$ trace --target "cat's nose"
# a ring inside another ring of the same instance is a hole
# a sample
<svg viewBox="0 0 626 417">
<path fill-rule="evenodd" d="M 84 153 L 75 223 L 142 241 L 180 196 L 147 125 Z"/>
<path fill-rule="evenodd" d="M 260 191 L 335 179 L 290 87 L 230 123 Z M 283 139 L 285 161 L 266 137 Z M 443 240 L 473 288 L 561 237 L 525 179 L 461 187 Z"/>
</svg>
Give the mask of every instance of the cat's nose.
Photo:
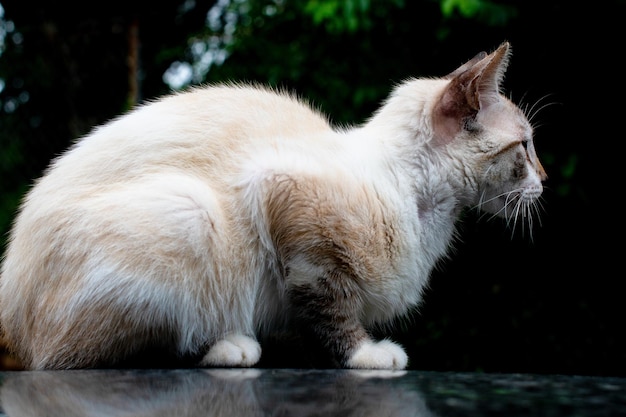
<svg viewBox="0 0 626 417">
<path fill-rule="evenodd" d="M 540 160 L 536 160 L 536 171 L 541 181 L 543 181 L 547 180 L 548 176 L 543 167 L 539 161 Z"/>
</svg>

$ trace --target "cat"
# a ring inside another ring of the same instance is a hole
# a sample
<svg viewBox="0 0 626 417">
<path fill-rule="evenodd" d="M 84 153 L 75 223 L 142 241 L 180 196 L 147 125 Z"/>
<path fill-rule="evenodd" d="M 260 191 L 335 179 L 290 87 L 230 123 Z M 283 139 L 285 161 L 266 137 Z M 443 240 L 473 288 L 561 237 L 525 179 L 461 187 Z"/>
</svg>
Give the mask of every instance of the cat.
<svg viewBox="0 0 626 417">
<path fill-rule="evenodd" d="M 152 348 L 180 358 L 191 358 L 198 367 L 252 367 L 260 361 L 262 338 L 288 326 L 304 327 L 335 361 L 333 366 L 360 369 L 405 369 L 409 362 L 404 348 L 389 339 L 373 340 L 370 329 L 404 316 L 419 304 L 431 270 L 448 252 L 456 236 L 455 227 L 463 208 L 472 207 L 513 221 L 537 214 L 546 174 L 533 147 L 533 128 L 523 110 L 501 94 L 501 85 L 511 52 L 507 41 L 490 53 L 480 53 L 443 78 L 411 78 L 397 85 L 379 109 L 361 126 L 335 128 L 323 114 L 292 93 L 255 85 L 231 83 L 193 88 L 155 100 L 94 129 L 54 161 L 26 195 L 11 230 L 0 276 L 0 320 L 4 339 L 26 369 L 111 368 Z"/>
</svg>

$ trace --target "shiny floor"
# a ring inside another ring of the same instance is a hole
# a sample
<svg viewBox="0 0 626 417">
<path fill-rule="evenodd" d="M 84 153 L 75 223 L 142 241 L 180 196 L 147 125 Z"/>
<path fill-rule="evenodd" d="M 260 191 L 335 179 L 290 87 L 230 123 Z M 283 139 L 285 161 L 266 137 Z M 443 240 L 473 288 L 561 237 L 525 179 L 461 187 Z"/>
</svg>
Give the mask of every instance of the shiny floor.
<svg viewBox="0 0 626 417">
<path fill-rule="evenodd" d="M 470 416 L 586 416 L 626 416 L 626 378 L 599 378 L 595 377 L 401 371 L 304 370 L 290 369 L 186 369 L 182 370 L 96 370 L 78 371 L 0 372 L 0 416 L 286 416 L 371 416 L 375 417 L 398 416 L 433 417 Z"/>
</svg>

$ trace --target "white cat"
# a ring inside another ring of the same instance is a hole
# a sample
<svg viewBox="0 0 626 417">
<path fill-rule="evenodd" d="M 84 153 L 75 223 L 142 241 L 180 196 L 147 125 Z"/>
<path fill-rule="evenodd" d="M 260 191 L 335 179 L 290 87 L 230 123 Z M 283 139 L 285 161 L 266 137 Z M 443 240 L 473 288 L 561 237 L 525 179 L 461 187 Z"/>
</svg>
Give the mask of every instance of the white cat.
<svg viewBox="0 0 626 417">
<path fill-rule="evenodd" d="M 367 329 L 401 316 L 418 304 L 433 266 L 448 251 L 461 209 L 469 205 L 507 218 L 532 216 L 546 176 L 533 148 L 532 127 L 522 111 L 498 91 L 511 51 L 507 42 L 490 54 L 481 53 L 444 78 L 411 79 L 398 86 L 379 110 L 364 125 L 348 129 L 333 128 L 325 118 L 292 96 L 256 86 L 236 85 L 210 86 L 172 95 L 146 105 L 94 130 L 54 162 L 25 198 L 15 222 L 0 273 L 0 320 L 5 341 L 27 369 L 111 367 L 154 348 L 179 358 L 196 358 L 199 366 L 253 366 L 260 360 L 262 338 L 285 325 L 304 325 L 336 360 L 339 367 L 397 369 L 406 368 L 409 359 L 401 346 L 388 340 L 374 341 Z"/>
</svg>

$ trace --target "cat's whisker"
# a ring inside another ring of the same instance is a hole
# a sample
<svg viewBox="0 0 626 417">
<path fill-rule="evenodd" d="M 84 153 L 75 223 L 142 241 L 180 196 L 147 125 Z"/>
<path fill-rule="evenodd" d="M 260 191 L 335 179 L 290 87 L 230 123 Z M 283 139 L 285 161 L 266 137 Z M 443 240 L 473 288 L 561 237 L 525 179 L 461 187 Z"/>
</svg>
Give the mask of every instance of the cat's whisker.
<svg viewBox="0 0 626 417">
<path fill-rule="evenodd" d="M 541 212 L 544 211 L 542 203 L 539 199 L 528 201 L 521 197 L 522 188 L 518 188 L 510 191 L 501 193 L 485 200 L 485 195 L 486 191 L 481 192 L 478 203 L 473 208 L 481 211 L 482 206 L 495 200 L 504 198 L 504 202 L 499 210 L 489 216 L 487 221 L 499 216 L 503 217 L 507 226 L 512 232 L 511 238 L 513 238 L 516 230 L 520 229 L 523 236 L 527 234 L 533 239 L 533 230 L 535 226 L 535 219 L 539 220 L 539 226 L 541 226 Z M 483 211 L 479 219 L 483 219 L 488 214 Z"/>
<path fill-rule="evenodd" d="M 528 230 L 530 239 L 532 240 L 533 232 L 533 223 L 534 219 L 532 211 L 532 202 L 529 202 L 524 204 L 525 213 L 525 217 L 528 225 Z"/>
<path fill-rule="evenodd" d="M 488 213 L 488 212 L 482 210 L 482 206 L 483 206 L 485 202 L 484 199 L 485 195 L 485 191 L 484 189 L 481 193 L 477 204 L 471 208 L 480 212 L 482 214 L 479 216 L 479 220 L 484 218 Z M 486 220 L 491 220 L 492 218 L 496 216 L 497 215 L 493 214 Z"/>
<path fill-rule="evenodd" d="M 528 107 L 528 103 L 526 102 L 525 101 L 526 95 L 527 97 L 528 92 L 524 92 L 522 96 L 520 97 L 519 101 L 519 105 L 522 110 L 524 110 L 524 114 L 527 114 L 526 111 Z M 509 99 L 513 100 L 513 99 L 512 95 L 510 95 Z"/>
<path fill-rule="evenodd" d="M 496 212 L 491 215 L 488 220 L 490 220 L 499 216 L 501 216 L 505 219 L 507 226 L 510 226 L 510 216 L 507 211 L 507 203 Z M 494 199 L 490 199 L 490 201 L 492 200 Z"/>
<path fill-rule="evenodd" d="M 507 194 L 509 193 L 502 193 L 495 196 L 486 200 L 483 200 L 483 199 L 485 192 L 484 190 L 483 192 L 480 199 L 478 204 L 475 205 L 471 208 L 477 208 L 490 202 L 498 199 Z"/>
<path fill-rule="evenodd" d="M 492 213 L 487 219 L 487 221 L 491 221 L 493 219 L 498 217 L 498 214 L 496 213 Z M 484 212 L 483 216 L 480 217 L 480 219 L 490 213 Z"/>
<path fill-rule="evenodd" d="M 551 106 L 561 104 L 557 102 L 549 102 L 538 106 L 541 101 L 546 98 L 550 96 L 550 94 L 541 98 L 534 104 L 529 108 L 528 112 L 524 112 L 527 116 L 529 122 L 533 128 L 535 130 L 539 129 L 544 124 L 538 122 L 536 119 L 539 113 L 545 109 Z"/>
<path fill-rule="evenodd" d="M 532 220 L 537 219 L 539 223 L 539 226 L 541 226 L 540 205 L 537 201 L 533 201 L 529 208 L 529 216 Z"/>
<path fill-rule="evenodd" d="M 543 110 L 548 107 L 559 103 L 555 102 L 542 103 L 540 107 L 539 105 L 549 97 L 554 94 L 547 94 L 537 100 L 530 108 L 524 107 L 524 113 L 531 124 L 533 124 L 535 117 Z"/>
<path fill-rule="evenodd" d="M 542 222 L 541 221 L 541 216 L 542 212 L 545 212 L 545 208 L 543 206 L 542 201 L 542 197 L 538 198 L 540 199 L 533 200 L 530 204 L 529 209 L 529 216 L 531 217 L 532 222 L 536 218 L 539 224 L 539 227 L 543 226 Z"/>
<path fill-rule="evenodd" d="M 532 241 L 533 239 L 533 220 L 531 216 L 527 216 L 526 218 L 527 222 L 528 226 L 528 235 L 530 240 Z M 525 234 L 525 229 L 526 228 L 522 227 L 522 236 L 526 235 Z M 528 210 L 528 206 L 526 206 L 525 209 Z M 525 226 L 526 222 L 523 223 Z"/>
<path fill-rule="evenodd" d="M 517 226 L 517 222 L 520 215 L 520 210 L 521 200 L 515 196 L 513 196 L 513 191 L 507 195 L 507 199 L 505 205 L 507 207 L 513 205 L 510 215 L 510 217 L 513 220 L 512 229 L 515 230 Z"/>
</svg>

